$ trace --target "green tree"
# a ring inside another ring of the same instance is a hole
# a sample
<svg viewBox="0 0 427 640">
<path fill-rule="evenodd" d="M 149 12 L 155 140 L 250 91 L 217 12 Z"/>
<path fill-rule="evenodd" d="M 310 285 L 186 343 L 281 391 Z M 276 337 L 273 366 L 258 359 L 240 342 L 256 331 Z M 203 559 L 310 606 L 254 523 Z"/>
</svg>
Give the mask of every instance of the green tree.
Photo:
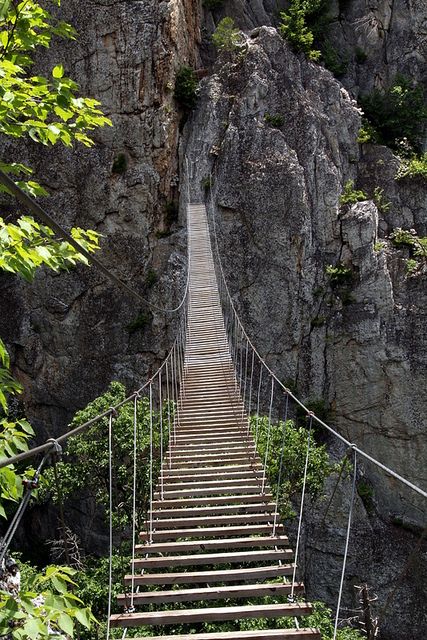
<svg viewBox="0 0 427 640">
<path fill-rule="evenodd" d="M 240 32 L 235 26 L 234 20 L 230 17 L 224 17 L 218 24 L 216 29 L 212 36 L 212 42 L 219 52 L 225 51 L 229 53 L 234 51 L 238 48 L 240 40 Z"/>
<path fill-rule="evenodd" d="M 111 123 L 103 114 L 96 100 L 79 96 L 77 84 L 65 74 L 64 68 L 60 63 L 53 66 L 49 77 L 38 75 L 34 68 L 34 55 L 39 48 L 48 48 L 54 36 L 73 39 L 77 36 L 72 26 L 56 18 L 46 7 L 47 2 L 32 0 L 2 0 L 0 6 L 0 135 L 18 139 L 28 138 L 45 146 L 61 143 L 69 147 L 78 142 L 90 147 L 94 143 L 89 134 L 96 128 Z M 73 635 L 77 623 L 87 628 L 95 618 L 69 590 L 74 572 L 68 568 L 48 567 L 43 575 L 36 573 L 22 582 L 19 600 L 5 594 L 0 595 L 0 634 L 9 633 L 13 639 L 34 638 L 47 638 L 54 630 L 62 637 Z M 87 263 L 86 259 L 68 243 L 57 239 L 49 228 L 24 215 L 13 222 L 7 221 L 0 217 L 0 270 L 18 275 L 30 282 L 38 269 L 43 265 L 56 271 L 72 267 L 79 262 Z M 0 338 L 0 404 L 2 416 L 0 420 L 0 458 L 8 458 L 28 448 L 33 431 L 25 419 L 14 421 L 8 418 L 8 400 L 10 396 L 22 392 L 22 387 L 13 377 L 10 370 L 10 360 L 5 345 Z M 6 517 L 10 504 L 19 500 L 23 494 L 22 478 L 14 466 L 10 465 L 0 470 L 0 516 Z M 12 177 L 21 188 L 32 196 L 48 195 L 45 189 L 32 178 L 33 169 L 19 162 L 8 163 L 1 161 L 0 168 Z M 71 230 L 71 235 L 90 252 L 99 248 L 99 233 L 76 228 Z M 59 6 L 59 0 L 52 0 L 51 4 Z M 11 631 L 10 622 L 15 621 L 15 627 Z M 0 191 L 8 192 L 3 186 Z"/>
<path fill-rule="evenodd" d="M 382 90 L 376 89 L 371 93 L 361 98 L 361 104 L 365 113 L 366 117 L 378 133 L 379 142 L 389 145 L 400 153 L 405 152 L 401 142 L 407 140 L 409 155 L 420 151 L 422 135 L 427 122 L 427 109 L 424 88 L 403 75 L 397 75 L 388 89 Z"/>
<path fill-rule="evenodd" d="M 315 38 L 314 36 L 313 29 L 309 26 L 308 21 L 311 15 L 315 14 L 323 4 L 323 0 L 292 0 L 287 12 L 281 12 L 280 16 L 282 21 L 279 28 L 280 33 L 286 38 L 296 52 L 302 51 L 307 55 L 309 59 L 316 61 L 320 58 L 321 52 L 313 48 Z"/>
</svg>

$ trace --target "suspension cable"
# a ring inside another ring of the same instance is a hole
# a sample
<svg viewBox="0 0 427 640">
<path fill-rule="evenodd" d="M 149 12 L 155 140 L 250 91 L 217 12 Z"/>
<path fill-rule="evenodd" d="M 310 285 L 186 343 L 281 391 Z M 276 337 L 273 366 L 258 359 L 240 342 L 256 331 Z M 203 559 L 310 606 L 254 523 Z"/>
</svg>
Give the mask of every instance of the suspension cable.
<svg viewBox="0 0 427 640">
<path fill-rule="evenodd" d="M 153 310 L 162 313 L 174 313 L 180 309 L 183 305 L 187 296 L 189 275 L 187 273 L 187 282 L 182 300 L 176 308 L 170 309 L 157 307 L 144 298 L 134 289 L 129 286 L 125 281 L 114 274 L 98 259 L 86 249 L 77 241 L 61 226 L 32 198 L 27 194 L 6 174 L 0 170 L 0 182 L 35 216 L 42 220 L 48 227 L 74 247 L 78 253 L 82 255 L 101 272 L 106 277 L 139 301 Z"/>
<path fill-rule="evenodd" d="M 135 396 L 134 400 L 133 433 L 133 485 L 132 508 L 132 567 L 131 590 L 131 598 L 129 610 L 130 612 L 134 612 L 135 575 L 135 563 L 136 541 L 136 522 L 137 518 L 136 513 L 136 503 L 137 481 L 137 413 L 139 394 Z"/>
<path fill-rule="evenodd" d="M 261 356 L 246 332 L 241 322 L 234 305 L 225 275 L 220 253 L 216 225 L 216 207 L 213 196 L 213 191 L 211 188 L 210 193 L 210 198 L 212 213 L 212 228 L 214 239 L 215 250 L 220 277 L 223 282 L 225 291 L 231 310 L 236 322 L 239 324 L 251 347 L 258 359 L 266 368 L 269 373 L 294 402 L 303 409 L 305 413 L 310 413 L 310 409 L 294 395 L 289 388 L 285 386 L 269 367 Z M 359 455 L 383 470 L 388 474 L 401 482 L 423 497 L 427 499 L 427 492 L 405 478 L 373 457 L 353 443 L 352 443 L 313 413 L 313 419 L 321 426 L 331 433 L 346 445 L 356 451 Z M 213 183 L 211 171 L 211 182 Z"/>
<path fill-rule="evenodd" d="M 41 472 L 50 454 L 50 451 L 46 452 L 37 469 L 34 476 L 31 480 L 24 480 L 23 482 L 25 490 L 25 495 L 20 504 L 16 512 L 0 545 L 0 567 L 2 567 L 3 561 L 13 538 L 31 498 L 32 493 L 37 487 Z"/>
<path fill-rule="evenodd" d="M 108 455 L 109 467 L 108 471 L 109 485 L 109 561 L 108 584 L 108 595 L 107 618 L 106 640 L 109 640 L 110 636 L 110 622 L 112 598 L 112 569 L 113 547 L 113 525 L 112 520 L 113 500 L 112 496 L 113 488 L 112 459 L 112 437 L 113 415 L 117 413 L 114 408 L 110 408 L 108 427 Z"/>
</svg>

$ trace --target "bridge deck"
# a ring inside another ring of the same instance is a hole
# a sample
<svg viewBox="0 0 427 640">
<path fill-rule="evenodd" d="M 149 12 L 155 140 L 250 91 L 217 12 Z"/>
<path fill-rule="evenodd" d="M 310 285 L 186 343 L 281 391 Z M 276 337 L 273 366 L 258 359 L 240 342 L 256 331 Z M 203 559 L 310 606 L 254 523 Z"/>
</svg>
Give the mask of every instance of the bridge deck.
<svg viewBox="0 0 427 640">
<path fill-rule="evenodd" d="M 300 601 L 303 585 L 295 584 L 294 589 L 299 601 L 289 601 L 293 571 L 292 554 L 282 525 L 278 525 L 273 535 L 275 505 L 268 485 L 262 483 L 262 465 L 249 429 L 247 415 L 239 393 L 222 313 L 211 248 L 205 206 L 190 205 L 188 211 L 190 273 L 187 336 L 183 378 L 178 405 L 175 436 L 163 463 L 152 506 L 153 530 L 151 542 L 148 533 L 141 533 L 137 553 L 146 557 L 135 561 L 134 568 L 140 570 L 134 577 L 135 585 L 159 585 L 159 591 L 141 591 L 134 595 L 134 605 L 143 610 L 112 615 L 111 627 L 136 627 L 144 625 L 176 625 L 191 623 L 191 634 L 160 637 L 202 640 L 321 639 L 318 630 L 305 628 L 194 633 L 195 625 L 207 622 L 306 616 L 311 612 L 310 604 Z M 265 604 L 255 600 L 266 596 L 274 598 L 274 604 Z M 182 603 L 202 602 L 197 609 L 182 607 Z M 119 595 L 118 602 L 125 606 L 130 596 Z M 124 582 L 132 583 L 132 576 L 127 575 Z M 210 601 L 218 601 L 215 607 L 210 607 Z M 180 585 L 174 589 L 165 585 Z"/>
</svg>

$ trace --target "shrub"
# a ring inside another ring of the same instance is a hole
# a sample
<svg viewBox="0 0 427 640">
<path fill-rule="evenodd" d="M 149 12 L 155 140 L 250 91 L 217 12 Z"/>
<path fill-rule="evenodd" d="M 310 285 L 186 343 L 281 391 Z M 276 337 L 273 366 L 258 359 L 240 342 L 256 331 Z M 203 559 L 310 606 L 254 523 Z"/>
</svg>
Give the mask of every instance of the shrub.
<svg viewBox="0 0 427 640">
<path fill-rule="evenodd" d="M 230 17 L 224 17 L 218 24 L 216 29 L 212 36 L 212 42 L 219 52 L 225 51 L 230 53 L 234 51 L 238 48 L 240 39 L 240 32 L 235 26 L 234 20 Z"/>
<path fill-rule="evenodd" d="M 108 415 L 80 434 L 69 439 L 63 460 L 57 464 L 63 499 L 81 494 L 83 490 L 107 511 L 109 491 L 108 470 L 109 466 L 108 453 Z M 129 402 L 120 408 L 114 420 L 113 443 L 114 502 L 122 507 L 113 514 L 115 527 L 126 527 L 132 522 L 132 502 L 129 498 L 132 494 L 133 470 L 133 430 L 134 402 Z M 137 404 L 138 436 L 138 465 L 137 490 L 140 519 L 147 507 L 149 496 L 149 433 L 150 417 L 148 397 L 142 397 Z M 70 426 L 75 428 L 126 399 L 126 389 L 120 382 L 111 382 L 107 392 L 92 401 L 85 409 L 76 413 Z M 159 456 L 160 440 L 159 413 L 155 411 L 153 419 L 153 432 L 154 454 L 153 476 L 156 481 L 160 466 Z M 45 472 L 45 490 L 51 493 L 56 502 L 58 498 L 54 474 L 50 469 Z M 164 407 L 164 424 L 167 424 L 167 407 Z"/>
<path fill-rule="evenodd" d="M 361 98 L 361 104 L 368 119 L 380 135 L 380 142 L 388 145 L 393 148 L 397 148 L 399 141 L 406 138 L 413 149 L 419 149 L 423 129 L 427 120 L 427 107 L 425 101 L 424 90 L 422 86 L 401 75 L 397 75 L 390 88 L 383 91 L 375 90 L 370 94 Z"/>
<path fill-rule="evenodd" d="M 285 433 L 285 444 L 283 462 L 283 472 L 279 494 L 279 509 L 284 517 L 291 517 L 295 515 L 292 508 L 291 499 L 302 490 L 304 467 L 308 435 L 308 429 L 303 426 L 296 426 L 292 420 L 286 422 Z M 325 480 L 336 469 L 329 461 L 329 456 L 324 445 L 317 444 L 312 436 L 309 457 L 307 481 L 307 492 L 312 498 L 316 498 L 322 492 Z M 282 448 L 284 423 L 280 421 L 276 424 L 272 424 L 270 430 L 270 438 L 267 458 L 266 471 L 274 496 L 277 490 L 281 452 Z M 268 418 L 260 416 L 251 416 L 251 428 L 254 435 L 258 433 L 257 444 L 258 453 L 264 462 L 268 437 Z"/>
<path fill-rule="evenodd" d="M 150 288 L 156 284 L 158 280 L 158 276 L 155 270 L 153 269 L 149 269 L 146 276 L 145 283 L 148 288 Z"/>
<path fill-rule="evenodd" d="M 121 153 L 117 155 L 117 156 L 114 160 L 112 166 L 112 173 L 119 174 L 124 174 L 127 169 L 128 165 L 128 161 L 127 157 L 125 153 Z"/>
<path fill-rule="evenodd" d="M 355 58 L 357 63 L 362 64 L 367 60 L 368 56 L 364 50 L 358 47 L 356 47 L 355 54 Z"/>
<path fill-rule="evenodd" d="M 385 199 L 384 194 L 384 190 L 379 187 L 375 187 L 372 199 L 376 205 L 379 211 L 383 213 L 387 213 L 390 209 L 391 203 Z"/>
<path fill-rule="evenodd" d="M 264 118 L 266 123 L 270 125 L 274 128 L 279 128 L 283 126 L 284 122 L 284 118 L 282 115 L 278 114 L 272 114 L 266 113 Z"/>
<path fill-rule="evenodd" d="M 140 312 L 137 317 L 126 326 L 127 331 L 132 334 L 139 330 L 143 330 L 149 323 L 151 317 L 145 312 Z"/>
<path fill-rule="evenodd" d="M 175 85 L 174 96 L 179 105 L 184 109 L 189 110 L 193 109 L 195 107 L 197 100 L 197 94 L 198 80 L 195 72 L 191 67 L 183 66 L 178 71 L 176 76 Z"/>
<path fill-rule="evenodd" d="M 406 261 L 406 266 L 408 273 L 412 274 L 426 271 L 427 267 L 427 237 L 419 237 L 413 229 L 407 230 L 400 228 L 395 228 L 390 235 L 391 242 L 398 248 L 406 247 L 409 249 L 410 257 Z"/>
<path fill-rule="evenodd" d="M 343 192 L 340 197 L 340 204 L 343 205 L 354 204 L 360 201 L 363 201 L 368 199 L 366 194 L 363 191 L 354 189 L 354 180 L 348 180 L 345 185 Z"/>
<path fill-rule="evenodd" d="M 331 19 L 329 15 L 329 8 L 332 0 L 291 0 L 290 5 L 287 12 L 282 12 L 280 15 L 282 22 L 279 28 L 280 33 L 288 40 L 295 51 L 302 51 L 307 55 L 310 60 L 317 61 L 323 56 L 328 56 L 328 49 L 325 38 Z"/>
<path fill-rule="evenodd" d="M 365 119 L 362 119 L 362 124 L 359 130 L 357 141 L 361 144 L 372 143 L 378 143 L 378 134 L 372 124 Z"/>
<path fill-rule="evenodd" d="M 345 74 L 347 70 L 349 61 L 348 56 L 344 52 L 344 55 L 340 55 L 336 50 L 327 38 L 321 48 L 322 59 L 324 63 L 326 68 L 332 72 L 335 77 L 339 78 Z"/>
<path fill-rule="evenodd" d="M 211 176 L 204 176 L 201 180 L 201 186 L 205 192 L 206 195 L 212 187 L 212 180 Z"/>
<path fill-rule="evenodd" d="M 352 270 L 341 263 L 336 264 L 338 265 L 328 265 L 325 270 L 330 279 L 331 285 L 347 284 L 352 280 L 353 276 Z"/>
<path fill-rule="evenodd" d="M 314 36 L 312 30 L 307 26 L 306 19 L 309 11 L 306 4 L 301 0 L 292 0 L 287 12 L 281 12 L 280 15 L 282 21 L 279 27 L 279 31 L 284 38 L 288 40 L 293 49 L 297 52 L 304 52 L 310 60 L 314 61 L 319 60 L 321 53 L 313 48 L 314 40 Z"/>
<path fill-rule="evenodd" d="M 427 152 L 418 157 L 414 156 L 410 159 L 402 159 L 401 163 L 396 174 L 396 179 L 410 178 L 414 178 L 418 177 L 427 180 Z"/>
</svg>

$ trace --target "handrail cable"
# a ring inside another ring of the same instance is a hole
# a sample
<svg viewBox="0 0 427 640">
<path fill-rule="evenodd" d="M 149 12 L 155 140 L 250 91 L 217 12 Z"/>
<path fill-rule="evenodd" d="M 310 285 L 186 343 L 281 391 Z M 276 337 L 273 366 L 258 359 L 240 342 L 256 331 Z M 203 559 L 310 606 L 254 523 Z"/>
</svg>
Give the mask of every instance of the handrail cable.
<svg viewBox="0 0 427 640">
<path fill-rule="evenodd" d="M 60 225 L 32 198 L 27 194 L 8 176 L 4 172 L 0 170 L 0 181 L 27 209 L 41 220 L 50 228 L 70 244 L 82 255 L 103 273 L 105 276 L 132 296 L 138 299 L 140 303 L 146 305 L 154 311 L 172 314 L 180 310 L 186 300 L 189 284 L 189 269 L 187 266 L 187 280 L 185 290 L 182 298 L 178 306 L 172 309 L 162 308 L 158 307 L 142 297 L 139 293 L 120 278 L 110 271 L 105 265 L 86 249 L 77 241 Z"/>
<path fill-rule="evenodd" d="M 55 443 L 60 443 L 64 442 L 69 438 L 77 435 L 105 417 L 109 416 L 112 411 L 116 411 L 127 403 L 131 401 L 150 385 L 152 381 L 162 370 L 170 359 L 177 343 L 178 337 L 177 336 L 172 347 L 164 361 L 157 370 L 142 386 L 116 405 L 110 408 L 79 426 L 57 437 L 53 442 L 51 438 L 44 444 L 37 446 L 19 454 L 14 455 L 9 458 L 4 458 L 0 460 L 0 469 L 24 460 L 55 447 Z"/>
<path fill-rule="evenodd" d="M 361 456 L 386 472 L 390 475 L 404 484 L 423 497 L 427 499 L 427 492 L 422 489 L 379 461 L 351 442 L 319 418 L 284 385 L 267 364 L 251 341 L 242 324 L 233 302 L 225 275 L 220 254 L 217 234 L 216 229 L 216 207 L 213 198 L 212 186 L 210 190 L 210 196 L 212 212 L 214 241 L 216 250 L 221 277 L 224 283 L 224 289 L 226 293 L 233 313 L 245 337 L 261 363 L 263 364 L 269 373 L 289 396 L 292 400 L 302 408 L 308 416 L 312 416 L 314 420 L 328 431 L 334 435 L 346 445 L 355 451 Z M 212 172 L 210 173 L 210 181 L 212 185 Z"/>
</svg>

